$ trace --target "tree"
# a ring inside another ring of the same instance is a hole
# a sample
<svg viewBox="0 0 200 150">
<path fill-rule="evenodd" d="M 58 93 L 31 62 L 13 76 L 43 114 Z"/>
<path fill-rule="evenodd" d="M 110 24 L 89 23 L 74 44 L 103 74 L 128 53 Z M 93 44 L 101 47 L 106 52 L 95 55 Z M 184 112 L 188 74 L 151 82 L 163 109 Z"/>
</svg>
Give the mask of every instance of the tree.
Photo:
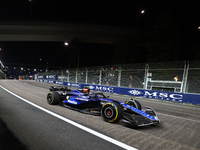
<svg viewBox="0 0 200 150">
<path fill-rule="evenodd" d="M 146 46 L 148 50 L 148 52 L 146 56 L 147 61 L 170 61 L 176 59 L 178 59 L 180 51 L 179 44 L 180 36 L 179 38 L 178 29 L 179 25 L 175 22 L 173 18 L 173 14 L 169 11 L 164 10 L 160 15 L 159 13 L 158 17 L 154 20 L 154 23 L 153 30 L 150 31 L 146 33 Z"/>
<path fill-rule="evenodd" d="M 127 37 L 126 42 L 122 43 L 120 43 L 122 44 L 117 46 L 112 50 L 114 51 L 114 55 L 112 63 L 115 64 L 123 64 L 134 63 L 145 62 L 146 60 L 145 56 L 146 52 L 145 43 L 144 31 L 136 31 L 136 32 L 132 34 L 134 34 L 134 36 Z"/>
<path fill-rule="evenodd" d="M 188 60 L 193 59 L 196 57 L 197 53 L 199 54 L 197 50 L 198 49 L 200 48 L 199 40 L 198 39 L 197 30 L 191 29 L 188 26 L 188 24 L 184 24 L 182 20 L 178 20 L 179 17 L 172 13 L 172 11 L 168 10 L 164 10 L 163 12 L 159 14 L 157 18 L 154 21 L 154 25 L 152 30 L 146 33 L 146 43 L 147 51 L 146 60 L 149 61 L 165 61 L 184 60 Z"/>
</svg>

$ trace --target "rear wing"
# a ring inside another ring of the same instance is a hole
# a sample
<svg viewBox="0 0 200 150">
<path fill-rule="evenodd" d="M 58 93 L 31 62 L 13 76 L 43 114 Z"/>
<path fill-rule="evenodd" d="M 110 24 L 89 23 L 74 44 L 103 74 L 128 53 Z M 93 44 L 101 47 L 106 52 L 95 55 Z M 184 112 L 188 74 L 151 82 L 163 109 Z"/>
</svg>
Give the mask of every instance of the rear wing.
<svg viewBox="0 0 200 150">
<path fill-rule="evenodd" d="M 69 88 L 65 86 L 50 86 L 50 89 L 48 90 L 53 91 L 64 91 L 69 92 L 73 90 L 69 89 L 67 89 Z"/>
</svg>

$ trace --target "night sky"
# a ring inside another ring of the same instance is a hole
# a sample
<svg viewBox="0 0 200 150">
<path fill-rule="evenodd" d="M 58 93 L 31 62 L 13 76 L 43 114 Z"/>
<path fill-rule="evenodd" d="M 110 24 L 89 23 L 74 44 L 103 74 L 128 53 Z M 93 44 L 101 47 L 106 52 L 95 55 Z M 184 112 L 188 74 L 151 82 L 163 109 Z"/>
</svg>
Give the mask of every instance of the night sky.
<svg viewBox="0 0 200 150">
<path fill-rule="evenodd" d="M 70 23 L 101 24 L 99 25 L 116 26 L 136 29 L 136 20 L 138 16 L 138 30 L 145 31 L 145 32 L 152 31 L 155 26 L 155 20 L 161 16 L 163 11 L 165 10 L 170 13 L 173 20 L 173 24 L 177 24 L 179 32 L 176 34 L 189 33 L 193 31 L 198 32 L 197 29 L 200 24 L 200 14 L 198 2 L 186 1 L 182 2 L 150 0 L 128 0 L 120 1 L 122 0 L 96 1 L 92 0 L 88 1 L 47 0 L 32 0 L 32 3 L 27 0 L 4 0 L 0 2 L 0 21 L 28 21 L 51 22 Z M 70 66 L 71 62 L 67 61 L 65 56 L 72 56 L 77 58 L 76 52 L 72 52 L 72 49 L 66 48 L 62 42 L 23 42 L 2 41 L 0 45 L 2 49 L 0 52 L 0 59 L 7 64 L 16 64 L 45 65 L 62 67 L 75 67 L 77 64 Z M 115 57 L 113 50 L 114 45 L 94 44 L 79 43 L 77 45 L 80 49 L 80 67 L 95 65 L 109 65 L 113 63 L 113 57 Z M 145 10 L 145 14 L 140 14 L 140 10 Z M 196 32 L 189 35 L 192 36 L 196 36 Z M 142 55 L 149 55 L 145 51 Z M 29 11 L 31 7 L 33 11 Z M 187 42 L 191 44 L 191 41 Z M 145 59 L 141 61 L 146 61 Z M 97 51 L 98 57 L 96 54 Z"/>
<path fill-rule="evenodd" d="M 82 1 L 73 0 L 73 1 L 60 0 L 54 1 L 56 0 L 32 0 L 32 19 L 40 21 L 52 21 L 69 22 L 84 23 L 99 24 L 130 27 L 135 27 L 135 21 L 141 10 L 145 9 L 145 14 L 142 19 L 143 19 L 144 27 L 146 28 L 150 27 L 153 19 L 161 12 L 165 9 L 171 10 L 173 14 L 177 21 L 181 21 L 183 24 L 187 24 L 194 25 L 198 26 L 200 22 L 199 19 L 200 12 L 199 11 L 199 6 L 197 2 L 187 1 L 183 2 L 167 1 L 162 1 L 156 0 L 152 1 L 148 0 L 112 0 L 106 1 L 102 0 L 97 2 L 92 0 Z M 29 0 L 5 0 L 0 2 L 0 16 L 1 20 L 26 20 L 30 19 L 30 4 Z"/>
</svg>

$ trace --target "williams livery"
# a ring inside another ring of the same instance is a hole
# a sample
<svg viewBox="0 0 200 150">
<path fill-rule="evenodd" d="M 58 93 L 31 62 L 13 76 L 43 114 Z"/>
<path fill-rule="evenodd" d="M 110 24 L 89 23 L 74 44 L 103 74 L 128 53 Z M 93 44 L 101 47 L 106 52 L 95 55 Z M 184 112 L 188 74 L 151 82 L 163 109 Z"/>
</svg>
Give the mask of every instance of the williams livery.
<svg viewBox="0 0 200 150">
<path fill-rule="evenodd" d="M 149 125 L 161 123 L 157 116 L 156 112 L 150 107 L 146 107 L 146 110 L 142 112 L 142 108 L 140 103 L 136 100 L 131 99 L 122 104 L 122 102 L 111 99 L 109 99 L 109 96 L 106 96 L 102 93 L 98 93 L 90 92 L 90 89 L 87 88 L 74 90 L 68 89 L 67 87 L 61 86 L 51 86 L 50 91 L 47 95 L 47 102 L 52 105 L 56 105 L 58 104 L 65 107 L 84 113 L 95 115 L 101 115 L 104 120 L 108 122 L 117 123 L 120 119 L 124 123 L 136 127 Z"/>
</svg>

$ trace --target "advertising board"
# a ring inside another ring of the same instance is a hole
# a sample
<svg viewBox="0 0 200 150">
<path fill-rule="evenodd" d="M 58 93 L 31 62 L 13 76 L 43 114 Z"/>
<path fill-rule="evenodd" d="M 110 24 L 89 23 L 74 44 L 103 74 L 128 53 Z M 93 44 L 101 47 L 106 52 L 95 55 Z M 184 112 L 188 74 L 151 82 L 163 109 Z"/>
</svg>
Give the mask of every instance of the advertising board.
<svg viewBox="0 0 200 150">
<path fill-rule="evenodd" d="M 42 79 L 38 78 L 40 79 L 36 79 L 36 81 L 41 82 L 46 82 L 54 84 L 62 85 L 75 88 L 84 88 L 86 85 L 89 89 L 100 92 L 114 93 L 118 94 L 127 95 L 138 97 L 148 98 L 162 100 L 176 102 L 183 103 L 187 103 L 191 104 L 200 105 L 200 95 L 198 94 L 194 94 L 178 93 L 172 92 L 158 91 L 141 89 L 129 88 L 117 87 L 98 85 L 86 84 L 67 82 L 65 82 L 53 80 Z"/>
<path fill-rule="evenodd" d="M 37 79 L 41 79 L 52 80 L 57 80 L 58 79 L 58 75 L 54 74 L 49 74 L 51 75 L 37 75 Z"/>
</svg>

